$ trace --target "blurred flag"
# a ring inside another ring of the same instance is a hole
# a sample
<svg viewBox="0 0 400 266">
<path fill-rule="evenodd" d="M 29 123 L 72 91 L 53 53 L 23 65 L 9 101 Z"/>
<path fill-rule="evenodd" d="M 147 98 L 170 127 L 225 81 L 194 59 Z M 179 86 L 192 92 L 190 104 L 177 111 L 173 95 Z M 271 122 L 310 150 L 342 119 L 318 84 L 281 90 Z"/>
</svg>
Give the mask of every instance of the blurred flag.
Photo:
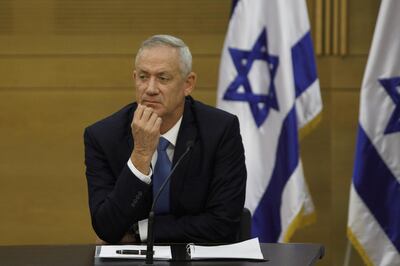
<svg viewBox="0 0 400 266">
<path fill-rule="evenodd" d="M 348 236 L 353 245 L 357 249 L 367 265 L 400 265 L 400 127 L 400 33 L 399 29 L 400 21 L 400 0 L 382 0 L 368 61 L 363 80 L 361 92 L 359 122 L 354 170 L 350 196 L 348 224 Z"/>
<path fill-rule="evenodd" d="M 259 237 L 262 242 L 288 242 L 295 229 L 314 213 L 314 207 L 305 182 L 299 152 L 298 130 L 316 118 L 322 108 L 319 86 L 305 0 L 240 0 L 233 2 L 233 8 L 225 41 L 220 66 L 217 107 L 238 115 L 245 149 L 248 174 L 246 194 L 246 207 L 250 209 L 253 217 L 252 226 L 252 234 Z"/>
</svg>

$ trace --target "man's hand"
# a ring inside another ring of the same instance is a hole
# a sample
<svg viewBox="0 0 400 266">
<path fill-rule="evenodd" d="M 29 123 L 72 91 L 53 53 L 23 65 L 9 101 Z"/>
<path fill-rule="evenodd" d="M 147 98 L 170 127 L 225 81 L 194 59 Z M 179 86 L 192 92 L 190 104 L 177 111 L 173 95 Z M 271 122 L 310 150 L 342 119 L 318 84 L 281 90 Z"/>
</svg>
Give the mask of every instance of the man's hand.
<svg viewBox="0 0 400 266">
<path fill-rule="evenodd" d="M 144 174 L 149 174 L 150 170 L 150 165 L 152 156 L 155 151 L 157 147 L 160 135 L 160 127 L 163 120 L 156 114 L 152 108 L 139 104 L 135 112 L 131 125 L 133 138 L 134 138 L 134 149 L 131 155 L 131 160 L 133 164 L 138 170 Z"/>
</svg>

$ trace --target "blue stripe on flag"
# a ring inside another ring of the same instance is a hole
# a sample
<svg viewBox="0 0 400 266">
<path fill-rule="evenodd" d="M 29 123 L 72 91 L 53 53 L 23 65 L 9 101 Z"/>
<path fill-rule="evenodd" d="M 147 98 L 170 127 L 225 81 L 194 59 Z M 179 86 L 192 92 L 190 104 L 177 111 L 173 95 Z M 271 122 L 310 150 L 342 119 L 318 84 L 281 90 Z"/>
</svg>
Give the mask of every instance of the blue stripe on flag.
<svg viewBox="0 0 400 266">
<path fill-rule="evenodd" d="M 292 60 L 294 77 L 296 96 L 297 97 L 301 95 L 317 78 L 317 74 L 315 61 L 311 35 L 309 31 L 292 47 Z"/>
<path fill-rule="evenodd" d="M 231 12 L 230 16 L 232 16 L 233 13 L 237 4 L 240 0 L 232 0 Z"/>
<path fill-rule="evenodd" d="M 353 183 L 357 192 L 380 225 L 383 230 L 400 253 L 400 184 L 380 156 L 361 126 L 359 126 L 357 141 L 355 167 L 353 177 Z"/>
<path fill-rule="evenodd" d="M 270 182 L 253 215 L 252 226 L 252 236 L 258 236 L 261 242 L 277 242 L 281 231 L 281 224 L 280 209 L 283 190 L 287 182 L 297 166 L 299 161 L 298 135 L 295 108 L 293 107 L 284 120 L 281 133 L 279 139 L 276 158 L 276 162 L 273 171 Z"/>
</svg>

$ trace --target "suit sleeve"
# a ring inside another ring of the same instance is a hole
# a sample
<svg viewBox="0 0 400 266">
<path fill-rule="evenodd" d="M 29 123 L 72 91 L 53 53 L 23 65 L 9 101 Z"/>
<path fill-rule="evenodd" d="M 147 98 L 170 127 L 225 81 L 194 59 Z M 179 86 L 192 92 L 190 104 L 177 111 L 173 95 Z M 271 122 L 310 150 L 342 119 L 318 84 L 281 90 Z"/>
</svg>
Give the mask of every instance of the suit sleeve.
<svg viewBox="0 0 400 266">
<path fill-rule="evenodd" d="M 126 164 L 118 175 L 113 172 L 105 153 L 97 138 L 95 137 L 90 128 L 86 128 L 84 135 L 86 174 L 88 186 L 89 203 L 92 225 L 97 235 L 103 240 L 110 243 L 114 243 L 118 242 L 130 228 L 133 223 L 145 217 L 149 201 L 148 197 L 150 185 L 143 182 L 134 175 Z"/>
<path fill-rule="evenodd" d="M 156 242 L 184 242 L 221 243 L 232 242 L 236 240 L 236 236 L 239 226 L 240 218 L 244 207 L 246 180 L 246 172 L 244 150 L 241 138 L 238 119 L 235 117 L 226 128 L 216 147 L 216 153 L 212 165 L 212 180 L 209 187 L 206 204 L 203 212 L 195 215 L 186 215 L 179 217 L 171 215 L 157 216 L 154 229 Z"/>
</svg>

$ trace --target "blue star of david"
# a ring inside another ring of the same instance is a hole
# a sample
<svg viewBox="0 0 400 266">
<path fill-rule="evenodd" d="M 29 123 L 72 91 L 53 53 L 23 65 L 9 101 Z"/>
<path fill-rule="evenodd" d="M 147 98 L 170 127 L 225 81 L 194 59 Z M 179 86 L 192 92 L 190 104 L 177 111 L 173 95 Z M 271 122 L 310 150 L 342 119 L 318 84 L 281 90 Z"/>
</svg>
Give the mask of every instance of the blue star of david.
<svg viewBox="0 0 400 266">
<path fill-rule="evenodd" d="M 257 127 L 260 127 L 268 117 L 270 109 L 272 108 L 279 111 L 278 103 L 275 90 L 275 84 L 274 82 L 279 62 L 279 58 L 268 53 L 268 42 L 266 29 L 264 28 L 254 44 L 251 50 L 242 50 L 229 47 L 229 51 L 238 74 L 228 87 L 224 95 L 224 100 L 241 101 L 248 102 Z M 257 60 L 261 60 L 266 62 L 269 73 L 264 73 L 270 77 L 270 84 L 265 84 L 265 94 L 259 94 L 253 93 L 252 87 L 248 76 L 253 64 Z M 244 92 L 238 91 L 242 87 L 244 88 Z"/>
<path fill-rule="evenodd" d="M 400 132 L 400 77 L 392 77 L 394 78 L 380 79 L 379 80 L 379 81 L 395 104 L 395 108 L 391 116 L 384 132 L 384 134 L 389 134 L 393 133 Z"/>
</svg>

